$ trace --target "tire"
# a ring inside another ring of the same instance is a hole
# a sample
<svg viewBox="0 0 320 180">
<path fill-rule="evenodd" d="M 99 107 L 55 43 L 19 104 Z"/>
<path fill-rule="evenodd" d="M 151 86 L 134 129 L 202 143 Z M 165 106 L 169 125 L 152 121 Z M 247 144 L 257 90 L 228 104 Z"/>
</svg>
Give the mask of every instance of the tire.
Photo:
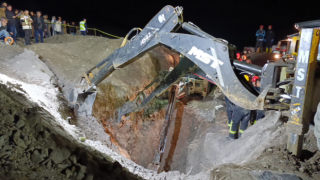
<svg viewBox="0 0 320 180">
<path fill-rule="evenodd" d="M 314 118 L 315 127 L 314 130 L 314 134 L 317 139 L 317 144 L 319 151 L 320 149 L 320 102 L 317 108 L 317 111 Z"/>
</svg>

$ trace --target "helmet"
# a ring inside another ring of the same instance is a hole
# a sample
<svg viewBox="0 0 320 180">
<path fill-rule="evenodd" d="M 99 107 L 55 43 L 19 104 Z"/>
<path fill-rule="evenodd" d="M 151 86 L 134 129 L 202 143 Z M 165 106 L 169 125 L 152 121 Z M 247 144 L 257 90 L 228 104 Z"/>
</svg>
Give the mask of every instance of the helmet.
<svg viewBox="0 0 320 180">
<path fill-rule="evenodd" d="M 241 54 L 240 56 L 240 53 L 237 53 L 236 56 L 238 58 L 240 58 Z"/>
<path fill-rule="evenodd" d="M 253 76 L 251 80 L 253 82 L 255 82 L 260 79 L 259 76 Z"/>
<path fill-rule="evenodd" d="M 248 82 L 250 79 L 248 75 L 244 75 L 245 78 Z"/>
<path fill-rule="evenodd" d="M 262 26 L 261 24 L 260 28 L 264 28 L 263 24 Z"/>
</svg>

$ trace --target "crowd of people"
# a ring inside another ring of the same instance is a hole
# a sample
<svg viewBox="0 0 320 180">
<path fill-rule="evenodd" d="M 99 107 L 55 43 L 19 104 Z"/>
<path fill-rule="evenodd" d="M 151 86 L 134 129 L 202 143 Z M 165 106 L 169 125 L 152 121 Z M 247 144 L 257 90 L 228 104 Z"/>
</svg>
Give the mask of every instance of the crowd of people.
<svg viewBox="0 0 320 180">
<path fill-rule="evenodd" d="M 43 39 L 49 37 L 57 35 L 69 34 L 73 35 L 77 35 L 77 31 L 80 30 L 82 36 L 86 36 L 88 31 L 86 19 L 81 20 L 78 27 L 75 23 L 76 22 L 72 22 L 71 25 L 65 21 L 63 21 L 59 15 L 57 20 L 55 16 L 52 16 L 51 22 L 48 18 L 48 14 L 43 16 L 42 15 L 41 11 L 37 11 L 35 15 L 34 11 L 22 10 L 15 9 L 13 12 L 13 7 L 5 2 L 2 2 L 0 8 L 0 40 L 4 40 L 9 37 L 12 37 L 15 42 L 18 37 L 25 39 L 25 45 L 31 45 L 31 39 L 35 39 L 35 43 L 43 43 Z"/>
</svg>

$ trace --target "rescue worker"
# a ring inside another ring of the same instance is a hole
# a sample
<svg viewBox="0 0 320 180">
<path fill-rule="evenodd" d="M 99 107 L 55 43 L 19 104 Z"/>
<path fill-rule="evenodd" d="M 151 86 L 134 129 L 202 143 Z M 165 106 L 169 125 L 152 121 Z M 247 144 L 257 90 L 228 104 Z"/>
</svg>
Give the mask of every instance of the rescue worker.
<svg viewBox="0 0 320 180">
<path fill-rule="evenodd" d="M 84 20 L 80 22 L 80 27 L 81 35 L 86 36 L 88 31 L 87 26 L 86 19 L 82 19 Z"/>
<path fill-rule="evenodd" d="M 265 38 L 266 46 L 266 52 L 269 53 L 267 52 L 271 53 L 272 49 L 272 45 L 274 40 L 275 34 L 272 28 L 272 25 L 269 25 L 268 30 L 266 34 L 266 40 Z"/>
<path fill-rule="evenodd" d="M 233 113 L 233 108 L 234 104 L 225 96 L 225 99 L 227 111 L 228 125 L 229 130 L 231 128 L 231 124 Z"/>
<path fill-rule="evenodd" d="M 252 84 L 255 90 L 256 89 L 259 93 L 260 91 L 260 84 L 261 80 L 260 80 L 259 76 L 253 76 L 251 80 Z M 254 125 L 256 122 L 257 121 L 265 117 L 265 111 L 260 110 L 256 110 L 256 117 L 254 121 Z"/>
<path fill-rule="evenodd" d="M 242 61 L 248 63 L 248 64 L 252 64 L 251 60 L 249 59 L 247 59 L 249 58 L 245 55 L 242 56 Z"/>
<path fill-rule="evenodd" d="M 242 61 L 240 53 L 237 53 L 236 56 L 237 60 Z"/>
<path fill-rule="evenodd" d="M 31 45 L 30 41 L 32 32 L 31 33 L 32 29 L 32 24 L 33 20 L 32 19 L 29 15 L 29 11 L 27 10 L 25 10 L 23 15 L 22 15 L 20 19 L 22 24 L 22 27 L 25 33 L 25 44 L 27 45 Z"/>
<path fill-rule="evenodd" d="M 263 44 L 265 35 L 265 31 L 263 30 L 264 26 L 262 25 L 261 25 L 259 30 L 256 32 L 257 40 L 255 48 L 255 50 L 257 53 L 262 52 Z M 259 49 L 257 52 L 258 47 Z"/>
<path fill-rule="evenodd" d="M 10 34 L 12 35 L 13 34 L 8 32 L 7 29 L 7 25 L 8 21 L 5 17 L 1 17 L 0 20 L 0 26 L 1 24 L 0 29 L 0 40 L 4 41 L 5 39 L 6 38 L 10 36 Z"/>
</svg>

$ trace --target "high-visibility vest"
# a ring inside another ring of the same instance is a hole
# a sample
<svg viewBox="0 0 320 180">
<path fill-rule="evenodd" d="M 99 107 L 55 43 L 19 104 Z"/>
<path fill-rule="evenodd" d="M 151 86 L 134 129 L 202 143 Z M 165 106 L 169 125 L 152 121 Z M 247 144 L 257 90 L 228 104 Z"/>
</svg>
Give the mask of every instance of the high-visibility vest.
<svg viewBox="0 0 320 180">
<path fill-rule="evenodd" d="M 81 21 L 80 24 L 80 31 L 86 31 L 85 22 L 86 21 Z"/>
</svg>

